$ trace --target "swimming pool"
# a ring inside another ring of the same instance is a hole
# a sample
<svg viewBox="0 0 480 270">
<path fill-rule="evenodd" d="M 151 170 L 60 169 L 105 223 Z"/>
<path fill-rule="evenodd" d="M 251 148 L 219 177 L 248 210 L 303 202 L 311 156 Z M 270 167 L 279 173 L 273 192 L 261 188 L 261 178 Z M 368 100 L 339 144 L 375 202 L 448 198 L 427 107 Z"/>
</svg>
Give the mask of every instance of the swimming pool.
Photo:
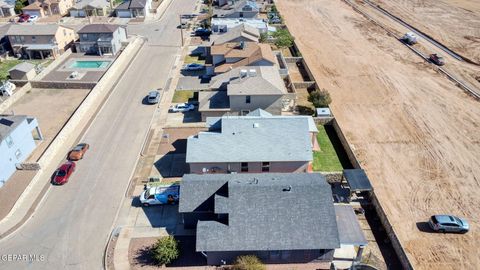
<svg viewBox="0 0 480 270">
<path fill-rule="evenodd" d="M 70 68 L 78 68 L 95 69 L 106 68 L 111 62 L 112 61 L 99 60 L 95 61 L 87 60 L 75 60 L 70 66 Z"/>
</svg>

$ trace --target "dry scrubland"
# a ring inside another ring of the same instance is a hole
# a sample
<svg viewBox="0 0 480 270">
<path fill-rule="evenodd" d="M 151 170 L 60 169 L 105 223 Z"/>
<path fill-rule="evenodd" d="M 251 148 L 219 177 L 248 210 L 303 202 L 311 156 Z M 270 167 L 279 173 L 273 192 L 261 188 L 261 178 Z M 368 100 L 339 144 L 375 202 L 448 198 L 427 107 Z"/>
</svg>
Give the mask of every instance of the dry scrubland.
<svg viewBox="0 0 480 270">
<path fill-rule="evenodd" d="M 317 81 L 321 87 L 330 90 L 333 100 L 332 109 L 348 141 L 371 179 L 375 190 L 403 246 L 416 269 L 480 269 L 480 235 L 478 227 L 480 223 L 480 115 L 480 103 L 467 95 L 393 38 L 386 35 L 384 31 L 365 19 L 340 0 L 277 0 L 276 3 Z M 417 223 L 426 221 L 433 213 L 448 213 L 466 217 L 471 221 L 471 232 L 463 235 L 453 234 L 434 234 L 420 231 Z M 473 24 L 466 21 L 463 13 L 449 13 L 454 20 L 475 31 Z M 448 1 L 387 1 L 398 6 L 410 2 L 422 3 L 427 7 L 433 2 L 440 2 L 448 7 Z M 433 16 L 425 20 L 424 24 L 439 27 L 445 23 Z M 462 45 L 472 57 L 478 57 L 478 52 Z M 461 35 L 452 24 L 452 31 L 445 31 L 444 35 L 448 34 Z M 459 8 L 461 1 L 452 1 L 450 10 Z M 478 22 L 478 7 L 472 17 Z M 470 1 L 473 8 L 479 6 Z M 428 8 L 422 12 L 428 13 Z"/>
</svg>

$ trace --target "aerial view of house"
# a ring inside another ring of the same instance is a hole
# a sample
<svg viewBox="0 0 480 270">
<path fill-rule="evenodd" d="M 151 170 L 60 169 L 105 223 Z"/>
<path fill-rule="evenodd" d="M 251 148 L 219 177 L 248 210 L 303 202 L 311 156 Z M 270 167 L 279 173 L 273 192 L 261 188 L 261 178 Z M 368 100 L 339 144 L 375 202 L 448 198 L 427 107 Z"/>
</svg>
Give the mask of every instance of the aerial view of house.
<svg viewBox="0 0 480 270">
<path fill-rule="evenodd" d="M 75 0 L 55 0 L 51 1 L 47 0 L 29 0 L 29 5 L 23 8 L 22 7 L 22 12 L 29 15 L 34 16 L 43 17 L 52 15 L 57 14 L 62 16 L 68 14 L 69 9 L 73 7 Z"/>
<path fill-rule="evenodd" d="M 480 117 L 480 0 L 425 0 L 419 1 L 361 0 L 0 0 L 0 269 L 104 269 L 247 270 L 471 270 L 480 269 L 479 229 Z"/>
<path fill-rule="evenodd" d="M 71 46 L 76 38 L 75 33 L 73 29 L 55 24 L 42 24 L 26 25 L 12 24 L 9 28 L 6 33 L 13 51 L 13 54 L 30 59 L 35 58 L 42 59 L 51 57 L 55 58 L 60 55 Z"/>
<path fill-rule="evenodd" d="M 78 52 L 101 55 L 116 55 L 122 47 L 122 42 L 126 42 L 127 36 L 125 27 L 119 25 L 109 24 L 90 24 L 85 26 L 78 31 L 79 41 L 75 43 Z"/>
<path fill-rule="evenodd" d="M 77 0 L 70 10 L 69 8 L 69 13 L 71 17 L 79 17 L 100 16 L 109 16 L 111 12 L 111 3 L 107 0 Z"/>
<path fill-rule="evenodd" d="M 323 175 L 317 174 L 292 173 L 274 174 L 225 174 L 185 175 L 182 180 L 179 212 L 183 214 L 184 226 L 188 228 L 196 228 L 196 251 L 204 253 L 209 265 L 232 264 L 237 257 L 246 254 L 255 255 L 266 263 L 284 263 L 329 262 L 333 260 L 335 249 L 339 249 L 342 244 L 355 242 L 359 245 L 367 243 L 358 227 L 358 223 L 352 223 L 351 227 L 356 228 L 355 233 L 345 236 L 342 226 L 352 220 L 346 214 L 337 222 L 335 209 L 330 188 Z M 356 221 L 355 215 L 352 221 Z"/>
<path fill-rule="evenodd" d="M 240 173 L 247 172 L 251 173 L 260 172 L 307 172 L 313 155 L 312 150 L 316 145 L 316 138 L 314 134 L 318 131 L 311 117 L 307 116 L 274 116 L 262 110 L 256 110 L 244 116 L 225 116 L 218 118 L 207 118 L 209 132 L 201 132 L 197 135 L 188 138 L 187 144 L 186 161 L 190 167 L 190 173 L 222 172 L 227 173 L 235 172 Z M 292 136 L 284 136 L 289 132 Z"/>
<path fill-rule="evenodd" d="M 0 118 L 0 188 L 8 181 L 10 177 L 16 170 L 17 164 L 21 163 L 26 160 L 35 148 L 36 146 L 36 140 L 42 140 L 42 134 L 39 128 L 37 120 L 34 118 L 23 115 L 16 115 L 8 116 L 2 115 Z"/>
<path fill-rule="evenodd" d="M 245 115 L 257 109 L 261 109 L 276 115 L 280 115 L 283 109 L 284 103 L 284 97 L 289 94 L 276 66 L 241 66 L 219 75 L 212 77 L 210 85 L 211 91 L 203 91 L 199 92 L 199 112 L 201 112 L 202 120 L 205 121 L 207 117 L 227 115 Z"/>
<path fill-rule="evenodd" d="M 144 17 L 149 13 L 152 6 L 151 0 L 127 0 L 122 3 L 115 8 L 115 12 L 117 17 L 128 18 Z"/>
</svg>

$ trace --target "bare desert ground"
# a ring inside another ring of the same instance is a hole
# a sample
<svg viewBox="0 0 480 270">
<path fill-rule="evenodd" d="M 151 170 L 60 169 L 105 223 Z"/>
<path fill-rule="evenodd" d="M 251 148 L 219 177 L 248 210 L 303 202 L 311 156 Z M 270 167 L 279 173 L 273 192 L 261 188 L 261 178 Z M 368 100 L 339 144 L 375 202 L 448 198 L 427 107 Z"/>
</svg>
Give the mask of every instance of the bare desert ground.
<svg viewBox="0 0 480 270">
<path fill-rule="evenodd" d="M 413 25 L 418 29 L 439 41 L 451 49 L 455 51 L 477 63 L 480 63 L 480 1 L 476 0 L 370 0 L 408 23 Z"/>
<path fill-rule="evenodd" d="M 480 269 L 480 211 L 480 165 L 480 103 L 467 95 L 456 86 L 379 27 L 368 21 L 340 0 L 276 0 L 277 5 L 320 87 L 330 91 L 333 101 L 331 108 L 349 143 L 370 177 L 376 193 L 398 237 L 410 260 L 416 269 Z M 466 234 L 435 234 L 424 230 L 424 223 L 431 214 L 447 213 L 467 217 L 471 224 L 471 231 Z"/>
</svg>

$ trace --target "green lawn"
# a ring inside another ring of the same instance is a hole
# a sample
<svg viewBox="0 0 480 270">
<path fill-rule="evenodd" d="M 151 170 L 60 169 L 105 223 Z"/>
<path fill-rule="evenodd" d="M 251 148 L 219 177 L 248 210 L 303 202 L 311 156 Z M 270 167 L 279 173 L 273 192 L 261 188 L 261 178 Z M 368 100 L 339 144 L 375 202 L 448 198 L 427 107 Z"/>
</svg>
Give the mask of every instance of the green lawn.
<svg viewBox="0 0 480 270">
<path fill-rule="evenodd" d="M 8 71 L 10 69 L 18 64 L 22 62 L 29 62 L 35 65 L 42 63 L 42 64 L 45 68 L 52 60 L 19 60 L 13 59 L 15 60 L 6 60 L 1 62 L 0 65 L 0 80 L 4 80 L 8 79 L 9 74 Z"/>
<path fill-rule="evenodd" d="M 313 171 L 317 171 L 329 172 L 338 171 L 342 171 L 343 169 L 342 165 L 332 143 L 329 138 L 326 131 L 324 126 L 320 125 L 318 127 L 319 132 L 317 138 L 321 151 L 314 151 Z"/>
<path fill-rule="evenodd" d="M 192 100 L 194 97 L 194 93 L 196 92 L 189 90 L 181 90 L 179 91 L 175 91 L 172 101 L 174 103 L 180 103 L 189 102 L 191 98 Z"/>
<path fill-rule="evenodd" d="M 201 60 L 199 56 L 197 55 L 187 55 L 184 60 L 185 65 L 186 64 L 195 63 L 201 64 L 205 64 L 205 60 Z"/>
</svg>

